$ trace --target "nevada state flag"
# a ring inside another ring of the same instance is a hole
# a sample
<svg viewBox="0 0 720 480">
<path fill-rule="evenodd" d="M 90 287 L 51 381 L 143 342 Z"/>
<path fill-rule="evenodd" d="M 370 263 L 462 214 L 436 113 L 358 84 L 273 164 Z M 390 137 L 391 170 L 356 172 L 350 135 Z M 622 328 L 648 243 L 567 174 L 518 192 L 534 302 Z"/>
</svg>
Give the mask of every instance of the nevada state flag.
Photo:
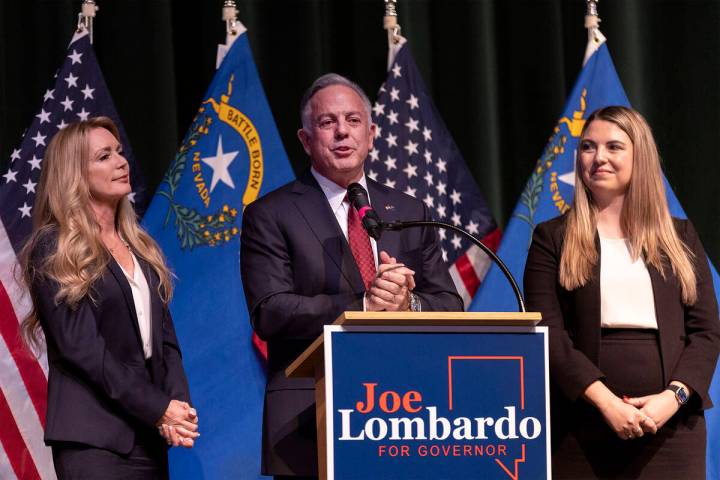
<svg viewBox="0 0 720 480">
<path fill-rule="evenodd" d="M 240 237 L 241 219 L 244 207 L 262 195 L 292 180 L 294 176 L 279 136 L 256 69 L 246 33 L 242 32 L 224 58 L 172 163 L 155 195 L 144 219 L 145 226 L 161 246 L 177 278 L 171 310 L 183 354 L 183 361 L 190 384 L 191 397 L 199 415 L 201 436 L 192 450 L 173 449 L 170 456 L 172 479 L 218 478 L 258 478 L 260 469 L 262 407 L 265 378 L 262 360 L 252 345 L 252 334 L 240 276 Z"/>
</svg>

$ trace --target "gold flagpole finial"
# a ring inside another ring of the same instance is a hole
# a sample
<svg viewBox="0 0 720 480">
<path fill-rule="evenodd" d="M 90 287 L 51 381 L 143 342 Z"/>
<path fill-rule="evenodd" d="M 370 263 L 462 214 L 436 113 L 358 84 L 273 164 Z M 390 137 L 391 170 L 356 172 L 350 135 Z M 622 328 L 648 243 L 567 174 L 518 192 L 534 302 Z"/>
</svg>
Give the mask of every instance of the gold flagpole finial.
<svg viewBox="0 0 720 480">
<path fill-rule="evenodd" d="M 396 0 L 384 0 L 385 6 L 385 14 L 383 23 L 383 27 L 388 33 L 388 38 L 391 43 L 396 44 L 400 42 L 401 27 L 397 21 L 397 17 Z"/>
<path fill-rule="evenodd" d="M 238 24 L 237 16 L 239 12 L 236 6 L 236 2 L 233 0 L 225 0 L 223 5 L 222 14 L 222 18 L 226 25 L 226 32 L 228 36 L 234 36 L 238 34 L 237 22 Z"/>
<path fill-rule="evenodd" d="M 81 11 L 78 15 L 77 31 L 80 32 L 84 28 L 88 31 L 90 38 L 90 43 L 93 44 L 93 27 L 94 19 L 99 8 L 94 0 L 83 0 L 81 7 Z"/>
</svg>

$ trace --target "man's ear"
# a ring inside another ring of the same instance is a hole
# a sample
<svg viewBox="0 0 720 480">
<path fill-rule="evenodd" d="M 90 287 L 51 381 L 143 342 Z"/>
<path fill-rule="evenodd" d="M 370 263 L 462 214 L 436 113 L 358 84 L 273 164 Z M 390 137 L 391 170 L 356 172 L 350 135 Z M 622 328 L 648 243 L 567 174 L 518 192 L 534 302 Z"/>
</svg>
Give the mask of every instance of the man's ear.
<svg viewBox="0 0 720 480">
<path fill-rule="evenodd" d="M 369 143 L 369 149 L 372 149 L 374 145 L 374 141 L 376 137 L 377 133 L 377 125 L 373 122 L 371 122 L 369 130 L 369 136 L 370 134 Z"/>
<path fill-rule="evenodd" d="M 310 144 L 311 136 L 303 129 L 305 128 L 302 128 L 297 131 L 297 135 L 303 147 L 303 148 L 307 155 L 310 155 Z"/>
</svg>

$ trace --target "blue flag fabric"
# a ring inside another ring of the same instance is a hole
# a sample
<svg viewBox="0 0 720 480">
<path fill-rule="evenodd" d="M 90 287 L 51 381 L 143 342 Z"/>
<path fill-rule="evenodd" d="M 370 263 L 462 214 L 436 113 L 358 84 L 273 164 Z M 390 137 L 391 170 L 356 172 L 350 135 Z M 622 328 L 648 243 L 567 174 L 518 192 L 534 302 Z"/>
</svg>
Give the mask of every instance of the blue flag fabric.
<svg viewBox="0 0 720 480">
<path fill-rule="evenodd" d="M 183 354 L 183 361 L 190 384 L 191 398 L 200 418 L 201 436 L 192 450 L 174 449 L 170 457 L 172 479 L 260 478 L 262 408 L 265 377 L 262 360 L 251 344 L 252 333 L 242 287 L 239 268 L 241 218 L 244 207 L 262 195 L 292 180 L 294 176 L 276 127 L 255 66 L 246 32 L 236 39 L 219 68 L 180 148 L 152 201 L 144 220 L 144 225 L 160 245 L 177 277 L 171 310 Z"/>
<path fill-rule="evenodd" d="M 589 59 L 582 70 L 555 128 L 523 191 L 502 239 L 498 253 L 516 279 L 522 279 L 533 230 L 537 224 L 563 214 L 570 208 L 574 195 L 574 180 L 575 154 L 581 131 L 588 115 L 598 108 L 610 105 L 630 105 L 615 69 L 606 44 L 603 43 Z M 511 289 L 499 268 L 492 266 L 470 307 L 470 311 L 517 311 L 517 304 Z M 720 478 L 720 459 L 716 454 L 720 449 L 720 414 L 716 407 L 706 412 L 708 437 L 707 452 L 707 478 Z M 682 218 L 687 217 L 672 189 L 665 178 L 668 205 L 672 216 Z M 716 404 L 720 401 L 720 374 L 716 370 L 710 390 L 710 394 Z M 716 295 L 720 300 L 720 279 L 714 266 L 710 263 Z"/>
<path fill-rule="evenodd" d="M 370 178 L 421 200 L 426 204 L 434 220 L 448 222 L 465 229 L 495 250 L 498 244 L 500 233 L 489 209 L 460 152 L 437 110 L 411 54 L 409 46 L 406 42 L 398 51 L 373 107 L 372 118 L 378 129 L 374 144 L 366 163 L 366 173 Z M 458 292 L 468 305 L 477 290 L 491 261 L 483 252 L 455 233 L 439 230 L 441 250 Z"/>
</svg>

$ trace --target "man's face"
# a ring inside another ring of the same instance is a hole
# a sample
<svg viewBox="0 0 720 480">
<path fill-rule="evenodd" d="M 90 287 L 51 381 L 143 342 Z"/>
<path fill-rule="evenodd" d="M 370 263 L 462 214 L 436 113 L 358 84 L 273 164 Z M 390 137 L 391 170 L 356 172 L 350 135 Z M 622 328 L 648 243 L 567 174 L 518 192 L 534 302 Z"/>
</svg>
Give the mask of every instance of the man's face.
<svg viewBox="0 0 720 480">
<path fill-rule="evenodd" d="M 360 96 L 351 88 L 341 85 L 332 85 L 317 92 L 310 100 L 310 131 L 299 130 L 298 135 L 305 151 L 310 157 L 312 166 L 321 174 L 341 186 L 346 187 L 362 177 L 364 162 L 372 143 L 375 133 L 375 125 L 369 123 L 369 113 Z"/>
</svg>

